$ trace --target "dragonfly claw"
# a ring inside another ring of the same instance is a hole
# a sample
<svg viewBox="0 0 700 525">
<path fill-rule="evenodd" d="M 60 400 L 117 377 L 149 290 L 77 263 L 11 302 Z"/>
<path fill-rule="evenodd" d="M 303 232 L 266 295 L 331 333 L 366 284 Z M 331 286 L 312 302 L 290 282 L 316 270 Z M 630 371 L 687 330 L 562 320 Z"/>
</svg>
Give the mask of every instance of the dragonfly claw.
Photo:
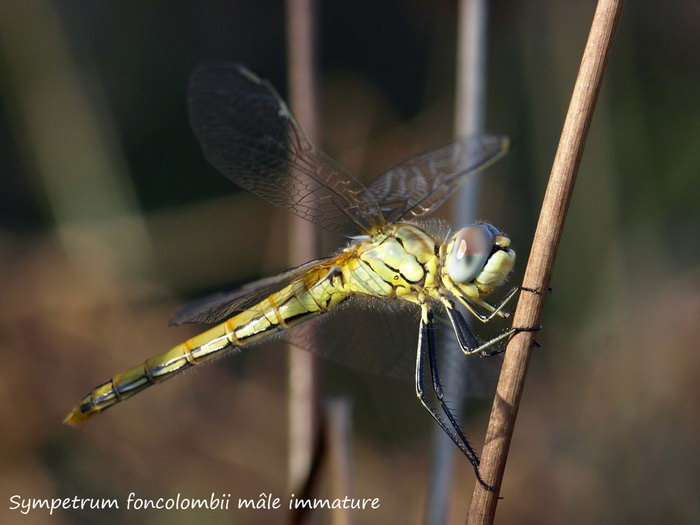
<svg viewBox="0 0 700 525">
<path fill-rule="evenodd" d="M 513 327 L 514 332 L 512 333 L 515 334 L 521 332 L 534 332 L 539 331 L 543 329 L 543 325 L 537 325 L 533 327 Z"/>
<path fill-rule="evenodd" d="M 520 332 L 534 332 L 539 331 L 543 329 L 543 325 L 537 325 L 537 326 L 525 328 L 521 327 L 522 328 L 514 328 L 515 331 L 514 334 Z M 534 348 L 540 348 L 541 346 L 534 338 L 531 346 Z"/>
<path fill-rule="evenodd" d="M 525 291 L 533 293 L 537 295 L 543 295 L 543 292 L 535 288 L 526 287 L 522 286 L 517 287 L 522 291 Z M 551 288 L 553 287 L 548 287 L 545 292 L 551 293 L 553 289 Z"/>
</svg>

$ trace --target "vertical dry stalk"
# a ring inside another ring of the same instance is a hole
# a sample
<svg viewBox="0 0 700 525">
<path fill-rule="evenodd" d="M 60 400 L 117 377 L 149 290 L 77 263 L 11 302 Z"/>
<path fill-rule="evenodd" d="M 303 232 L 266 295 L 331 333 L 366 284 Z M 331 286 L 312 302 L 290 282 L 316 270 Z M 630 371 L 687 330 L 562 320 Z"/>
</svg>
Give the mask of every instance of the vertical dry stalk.
<svg viewBox="0 0 700 525">
<path fill-rule="evenodd" d="M 289 349 L 289 403 L 288 407 L 289 421 L 289 463 L 288 482 L 292 492 L 308 484 L 307 479 L 311 472 L 319 425 L 319 418 L 317 398 L 317 375 L 315 357 L 311 353 Z M 315 24 L 313 0 L 287 0 L 286 5 L 287 12 L 289 97 L 292 109 L 310 140 L 316 143 L 318 136 L 316 105 L 314 44 Z M 316 230 L 310 222 L 299 219 L 292 222 L 290 257 L 293 266 L 316 258 Z"/>
<path fill-rule="evenodd" d="M 52 213 L 58 238 L 72 264 L 87 275 L 96 276 L 102 260 L 114 261 L 122 269 L 139 278 L 155 276 L 152 247 L 129 173 L 125 157 L 99 83 L 89 81 L 79 66 L 87 58 L 73 52 L 66 26 L 62 22 L 58 3 L 45 0 L 24 0 L 0 2 L 0 56 L 3 66 L 3 85 L 17 110 L 7 114 L 18 121 L 16 139 L 34 163 L 28 170 L 36 173 Z M 27 34 L 42 35 L 37 38 L 27 38 Z"/>
<path fill-rule="evenodd" d="M 342 499 L 347 496 L 353 496 L 352 480 L 353 476 L 352 469 L 351 437 L 352 429 L 352 406 L 350 400 L 344 397 L 336 397 L 328 400 L 324 405 L 324 415 L 327 437 L 327 461 L 330 480 L 331 495 L 333 499 Z M 351 525 L 353 521 L 353 509 L 334 509 L 331 515 L 331 525 Z"/>
<path fill-rule="evenodd" d="M 543 291 L 547 286 L 579 165 L 615 29 L 623 4 L 623 0 L 600 0 L 597 6 L 553 165 L 522 286 Z M 471 507 L 467 519 L 468 524 L 493 523 L 501 483 L 522 391 L 534 336 L 532 332 L 522 332 L 513 338 L 508 346 L 488 427 L 481 465 L 482 475 L 486 482 L 497 487 L 495 492 L 486 491 L 477 483 L 474 490 Z M 523 292 L 516 308 L 513 325 L 520 328 L 538 325 L 543 302 L 542 294 Z"/>
</svg>

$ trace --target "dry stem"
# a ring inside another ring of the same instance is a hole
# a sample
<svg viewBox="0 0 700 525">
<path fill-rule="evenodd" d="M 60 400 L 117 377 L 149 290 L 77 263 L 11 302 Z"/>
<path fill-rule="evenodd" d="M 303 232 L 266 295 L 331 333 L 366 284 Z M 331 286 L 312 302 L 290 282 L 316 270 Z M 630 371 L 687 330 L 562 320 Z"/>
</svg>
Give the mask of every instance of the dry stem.
<svg viewBox="0 0 700 525">
<path fill-rule="evenodd" d="M 523 283 L 524 287 L 541 291 L 547 288 L 556 251 L 561 234 L 583 148 L 595 105 L 614 32 L 623 4 L 623 0 L 600 0 L 597 6 L 547 187 Z M 508 346 L 487 431 L 481 465 L 482 476 L 486 482 L 497 487 L 495 492 L 486 491 L 477 483 L 474 490 L 471 507 L 467 519 L 468 525 L 493 523 L 501 483 L 531 351 L 534 336 L 533 332 L 521 332 L 512 339 Z M 544 295 L 523 291 L 515 312 L 513 327 L 531 327 L 538 325 Z"/>
<path fill-rule="evenodd" d="M 320 419 L 317 398 L 318 381 L 315 355 L 290 348 L 288 381 L 289 401 L 289 490 L 300 492 L 301 487 L 310 486 L 317 452 Z M 286 5 L 287 12 L 289 85 L 291 107 L 310 140 L 316 143 L 319 133 L 316 106 L 315 30 L 315 0 L 287 0 Z M 290 267 L 318 258 L 315 227 L 311 223 L 297 218 L 292 223 L 290 250 Z"/>
</svg>

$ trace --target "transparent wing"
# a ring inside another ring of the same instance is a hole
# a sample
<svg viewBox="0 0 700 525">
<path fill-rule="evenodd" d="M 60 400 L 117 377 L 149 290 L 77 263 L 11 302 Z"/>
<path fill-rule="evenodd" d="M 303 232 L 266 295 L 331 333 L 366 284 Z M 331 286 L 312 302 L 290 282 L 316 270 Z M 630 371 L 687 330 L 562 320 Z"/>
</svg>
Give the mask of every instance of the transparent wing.
<svg viewBox="0 0 700 525">
<path fill-rule="evenodd" d="M 481 135 L 467 137 L 433 150 L 419 154 L 381 174 L 372 181 L 368 187 L 379 203 L 384 216 L 388 222 L 414 219 L 430 214 L 442 204 L 466 178 L 489 166 L 503 156 L 507 151 L 509 143 L 507 136 Z"/>
<path fill-rule="evenodd" d="M 213 324 L 221 322 L 235 314 L 248 309 L 294 281 L 301 278 L 312 270 L 333 265 L 333 257 L 311 261 L 274 276 L 249 283 L 236 289 L 218 292 L 192 301 L 181 306 L 173 315 L 170 320 L 170 325 L 179 325 L 187 323 L 196 323 Z"/>
<path fill-rule="evenodd" d="M 415 366 L 415 358 L 419 321 L 419 310 L 403 304 L 399 301 L 382 300 L 377 298 L 356 296 L 350 298 L 324 315 L 291 328 L 282 334 L 282 338 L 294 346 L 362 372 L 405 380 L 411 380 Z"/>
<path fill-rule="evenodd" d="M 390 301 L 372 298 L 354 297 L 346 301 L 329 313 L 296 326 L 282 333 L 281 337 L 297 348 L 311 352 L 324 358 L 367 374 L 395 379 L 404 383 L 414 384 L 420 313 L 417 307 L 401 301 Z M 450 398 L 485 398 L 494 394 L 501 362 L 500 356 L 486 359 L 464 355 L 453 337 L 449 322 L 436 324 L 436 334 L 438 342 L 446 344 L 439 356 L 438 363 L 442 378 L 456 377 L 460 380 L 443 385 Z M 447 368 L 452 368 L 455 374 L 447 374 Z"/>
<path fill-rule="evenodd" d="M 380 209 L 374 197 L 365 186 L 308 141 L 287 107 L 271 85 L 240 65 L 225 64 L 201 67 L 194 72 L 190 80 L 188 104 L 191 123 L 208 161 L 227 178 L 271 203 L 334 232 L 347 232 L 349 224 L 355 224 L 351 231 L 364 230 L 368 232 L 376 225 L 384 223 Z"/>
</svg>

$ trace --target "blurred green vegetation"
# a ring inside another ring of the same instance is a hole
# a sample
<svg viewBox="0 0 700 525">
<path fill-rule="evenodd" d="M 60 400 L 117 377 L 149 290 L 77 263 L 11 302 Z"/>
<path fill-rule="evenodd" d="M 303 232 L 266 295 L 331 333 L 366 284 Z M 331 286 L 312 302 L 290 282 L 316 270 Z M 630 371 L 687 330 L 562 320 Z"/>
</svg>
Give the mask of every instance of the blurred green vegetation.
<svg viewBox="0 0 700 525">
<path fill-rule="evenodd" d="M 167 329 L 167 318 L 184 298 L 267 275 L 285 268 L 286 216 L 229 183 L 206 164 L 187 122 L 186 87 L 189 74 L 198 64 L 234 60 L 251 66 L 285 93 L 284 11 L 281 2 L 178 2 L 7 0 L 0 5 L 0 324 L 3 364 L 0 368 L 0 412 L 4 420 L 0 448 L 1 497 L 125 497 L 131 491 L 158 497 L 180 492 L 196 498 L 223 491 L 246 497 L 285 490 L 285 361 L 279 348 L 260 347 L 154 389 L 75 431 L 60 425 L 62 417 L 89 387 L 195 333 L 192 328 Z M 697 523 L 700 518 L 700 430 L 698 372 L 700 181 L 700 116 L 696 1 L 664 3 L 642 0 L 625 6 L 579 176 L 546 305 L 540 349 L 535 354 L 509 460 L 499 517 L 502 523 Z M 455 56 L 455 2 L 324 2 L 319 15 L 323 147 L 364 181 L 416 152 L 450 140 Z M 490 3 L 487 129 L 512 136 L 514 151 L 484 177 L 480 215 L 511 234 L 523 270 L 539 207 L 593 11 L 593 2 L 517 2 L 501 0 Z M 357 496 L 382 498 L 381 512 L 357 514 L 357 523 L 421 522 L 431 423 L 415 401 L 412 387 L 371 386 L 358 373 L 331 368 L 325 389 L 355 395 L 355 467 Z M 266 523 L 283 520 L 280 513 L 139 514 L 140 523 Z M 76 512 L 48 516 L 36 511 L 26 523 L 125 523 L 135 518 L 127 513 Z M 455 483 L 453 522 L 461 524 L 474 478 L 465 463 Z M 479 447 L 487 412 L 484 406 L 463 415 L 468 434 Z M 0 511 L 3 524 L 20 521 L 5 503 Z"/>
</svg>

